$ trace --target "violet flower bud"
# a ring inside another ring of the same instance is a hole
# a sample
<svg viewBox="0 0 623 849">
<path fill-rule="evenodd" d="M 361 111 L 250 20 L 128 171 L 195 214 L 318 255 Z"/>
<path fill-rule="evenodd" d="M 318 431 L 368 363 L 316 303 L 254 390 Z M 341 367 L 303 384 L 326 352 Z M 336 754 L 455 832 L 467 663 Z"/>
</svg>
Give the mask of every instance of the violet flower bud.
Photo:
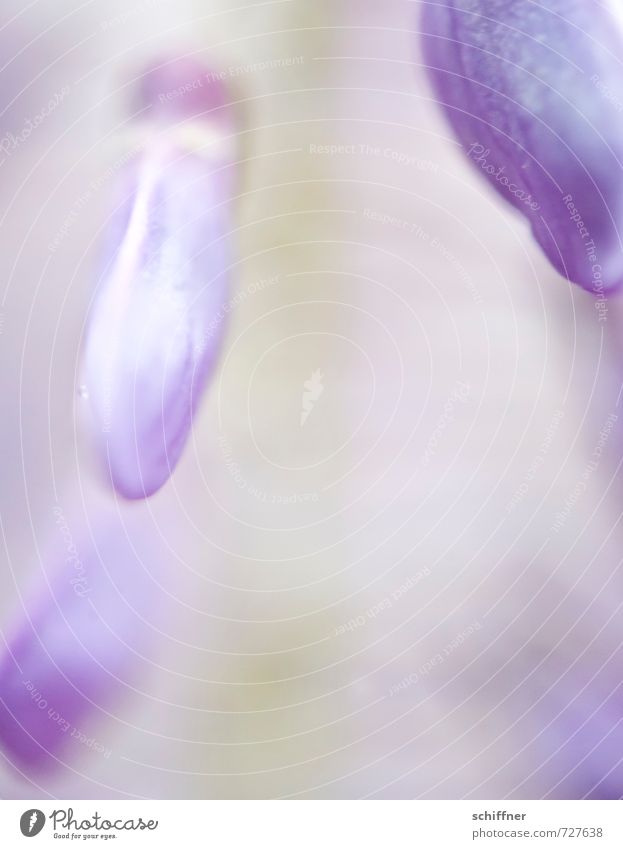
<svg viewBox="0 0 623 849">
<path fill-rule="evenodd" d="M 99 451 L 116 491 L 129 498 L 149 497 L 167 481 L 182 454 L 202 392 L 216 364 L 224 330 L 228 287 L 232 140 L 226 135 L 230 117 L 220 81 L 195 85 L 200 66 L 182 60 L 149 71 L 143 79 L 141 94 L 143 112 L 149 118 L 141 151 L 117 175 L 120 201 L 109 222 L 107 241 L 109 255 L 92 308 L 84 350 L 84 377 Z"/>
<path fill-rule="evenodd" d="M 37 590 L 22 600 L 18 621 L 12 631 L 7 629 L 0 654 L 0 745 L 8 761 L 19 768 L 43 770 L 57 766 L 59 761 L 76 759 L 94 751 L 89 725 L 91 717 L 104 716 L 114 700 L 129 691 L 144 652 L 153 644 L 155 632 L 150 625 L 157 596 L 158 564 L 147 535 L 129 531 L 118 518 L 101 520 L 87 532 L 75 533 L 57 507 L 58 535 L 44 557 Z M 103 743 L 96 750 L 106 756 Z M 158 625 L 162 624 L 163 613 L 159 610 Z"/>
<path fill-rule="evenodd" d="M 622 17 L 614 3 L 585 0 L 438 0 L 424 3 L 421 20 L 424 59 L 438 99 L 467 155 L 492 186 L 527 218 L 538 243 L 556 269 L 568 279 L 600 295 L 620 285 L 623 280 L 623 253 L 619 228 L 623 219 L 623 66 L 620 59 L 623 48 Z"/>
</svg>

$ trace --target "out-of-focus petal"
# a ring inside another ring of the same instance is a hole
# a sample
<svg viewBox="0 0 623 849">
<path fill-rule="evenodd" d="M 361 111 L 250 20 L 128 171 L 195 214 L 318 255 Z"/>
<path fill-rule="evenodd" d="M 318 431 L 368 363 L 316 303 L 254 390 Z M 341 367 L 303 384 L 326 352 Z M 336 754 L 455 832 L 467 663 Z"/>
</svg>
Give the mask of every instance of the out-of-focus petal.
<svg viewBox="0 0 623 849">
<path fill-rule="evenodd" d="M 189 92 L 184 92 L 179 73 L 150 72 L 143 96 L 150 117 L 163 119 L 143 125 L 143 149 L 118 175 L 118 202 L 109 222 L 106 243 L 108 254 L 89 322 L 84 353 L 84 379 L 93 416 L 92 424 L 99 450 L 116 490 L 130 499 L 150 496 L 168 480 L 182 453 L 201 394 L 216 364 L 225 326 L 230 258 L 231 138 L 226 138 L 224 118 L 210 120 L 211 109 L 225 109 L 221 84 L 212 84 L 204 98 L 205 121 L 197 119 L 198 101 L 191 82 L 198 70 L 193 64 Z M 159 94 L 154 79 L 161 79 Z"/>
<path fill-rule="evenodd" d="M 159 567 L 149 540 L 126 527 L 118 518 L 105 517 L 93 528 L 75 533 L 58 510 L 59 535 L 44 556 L 40 586 L 22 602 L 16 627 L 5 633 L 0 656 L 0 746 L 8 760 L 19 768 L 47 769 L 56 766 L 59 760 L 73 760 L 94 748 L 88 729 L 91 715 L 104 715 L 132 684 L 142 656 L 156 635 L 150 624 L 157 595 L 156 583 Z"/>
<path fill-rule="evenodd" d="M 534 236 L 553 265 L 562 275 L 599 295 L 623 283 L 623 252 L 621 244 L 623 213 L 623 80 L 621 11 L 615 5 L 591 0 L 552 0 L 546 3 L 517 0 L 439 0 L 422 4 L 421 28 L 425 61 L 439 101 L 470 160 L 498 192 L 529 220 Z"/>
</svg>

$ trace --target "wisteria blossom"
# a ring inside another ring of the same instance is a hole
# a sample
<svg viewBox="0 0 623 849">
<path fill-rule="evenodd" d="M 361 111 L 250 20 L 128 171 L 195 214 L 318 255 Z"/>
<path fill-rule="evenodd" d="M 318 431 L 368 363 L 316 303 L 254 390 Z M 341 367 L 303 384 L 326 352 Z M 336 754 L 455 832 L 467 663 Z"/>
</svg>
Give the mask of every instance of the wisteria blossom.
<svg viewBox="0 0 623 849">
<path fill-rule="evenodd" d="M 128 799 L 143 810 L 149 799 L 366 798 L 507 800 L 473 809 L 524 809 L 511 800 L 618 798 L 623 794 L 621 671 L 622 316 L 617 300 L 620 121 L 623 110 L 615 5 L 591 0 L 482 2 L 348 0 L 338 3 L 201 0 L 28 3 L 6 0 L 3 44 L 0 250 L 0 574 L 0 795 L 13 799 Z M 528 221 L 558 268 L 590 291 L 566 284 L 530 236 Z M 16 835 L 20 817 L 35 800 L 9 815 L 6 826 Z M 76 817 L 90 816 L 96 806 L 72 802 Z"/>
<path fill-rule="evenodd" d="M 442 0 L 422 6 L 421 29 L 425 62 L 438 99 L 468 157 L 498 193 L 528 219 L 534 236 L 553 265 L 565 277 L 600 296 L 623 283 L 622 225 L 623 221 L 623 104 L 620 99 L 623 71 L 621 52 L 623 45 L 622 18 L 616 3 L 600 3 L 593 0 L 551 0 L 545 3 L 526 0 Z"/>
<path fill-rule="evenodd" d="M 84 355 L 84 382 L 92 414 L 92 429 L 103 462 L 117 491 L 129 498 L 148 497 L 166 482 L 179 460 L 206 382 L 215 368 L 225 326 L 213 320 L 227 299 L 230 263 L 230 206 L 232 187 L 230 113 L 220 81 L 214 81 L 205 67 L 189 61 L 166 62 L 145 72 L 135 107 L 142 119 L 135 127 L 140 147 L 119 174 L 114 207 L 105 229 L 105 254 L 86 335 Z"/>
</svg>

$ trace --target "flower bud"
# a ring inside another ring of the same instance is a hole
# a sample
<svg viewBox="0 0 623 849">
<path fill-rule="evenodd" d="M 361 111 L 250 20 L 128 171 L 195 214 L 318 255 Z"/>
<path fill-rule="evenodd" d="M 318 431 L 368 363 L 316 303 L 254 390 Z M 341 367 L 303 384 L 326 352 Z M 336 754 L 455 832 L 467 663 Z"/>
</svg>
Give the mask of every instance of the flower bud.
<svg viewBox="0 0 623 849">
<path fill-rule="evenodd" d="M 192 80 L 181 82 L 189 73 L 189 66 L 176 64 L 147 72 L 141 92 L 149 123 L 142 127 L 141 149 L 116 177 L 118 202 L 108 222 L 106 240 L 107 254 L 90 316 L 84 349 L 84 382 L 92 415 L 92 428 L 101 457 L 117 492 L 131 499 L 150 496 L 167 481 L 181 456 L 200 398 L 217 361 L 224 331 L 230 259 L 231 141 L 225 133 L 224 100 L 221 84 L 210 83 L 203 100 L 204 112 L 198 114 L 198 87 L 193 88 Z M 221 118 L 209 119 L 214 108 Z M 193 80 L 198 71 L 191 65 Z"/>
</svg>

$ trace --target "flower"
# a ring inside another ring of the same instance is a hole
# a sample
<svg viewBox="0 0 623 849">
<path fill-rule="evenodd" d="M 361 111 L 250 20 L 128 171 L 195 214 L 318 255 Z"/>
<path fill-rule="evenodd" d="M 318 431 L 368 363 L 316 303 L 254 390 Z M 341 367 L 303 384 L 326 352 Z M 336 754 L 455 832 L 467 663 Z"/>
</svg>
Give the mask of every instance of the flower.
<svg viewBox="0 0 623 849">
<path fill-rule="evenodd" d="M 9 761 L 19 768 L 43 770 L 57 766 L 61 762 L 92 751 L 108 758 L 111 751 L 89 731 L 90 716 L 104 716 L 112 701 L 130 690 L 135 671 L 144 661 L 144 653 L 155 639 L 148 619 L 155 606 L 159 558 L 152 548 L 150 538 L 134 521 L 122 524 L 118 517 L 99 515 L 89 530 L 84 525 L 73 539 L 73 529 L 57 507 L 58 535 L 51 540 L 43 560 L 37 588 L 25 595 L 15 624 L 2 647 L 6 646 L 0 657 L 0 744 Z M 159 624 L 164 618 L 163 610 L 159 610 Z"/>
<path fill-rule="evenodd" d="M 197 65 L 183 60 L 151 68 L 144 74 L 138 104 L 149 121 L 142 129 L 141 148 L 119 171 L 117 183 L 118 202 L 107 225 L 105 264 L 88 324 L 84 349 L 84 383 L 92 415 L 91 423 L 99 452 L 116 490 L 128 498 L 144 498 L 155 492 L 168 480 L 182 453 L 201 395 L 218 359 L 225 322 L 213 323 L 227 299 L 230 258 L 231 141 L 226 132 L 230 115 L 219 79 L 193 88 L 194 80 L 201 79 Z"/>
<path fill-rule="evenodd" d="M 563 276 L 600 296 L 623 282 L 623 253 L 619 228 L 623 218 L 623 95 L 618 96 L 623 82 L 621 19 L 613 3 L 560 0 L 541 3 L 528 0 L 439 0 L 423 5 L 421 24 L 424 60 L 437 97 L 467 155 L 495 189 L 528 219 L 534 236 L 552 264 Z"/>
<path fill-rule="evenodd" d="M 516 789 L 518 798 L 524 794 L 535 776 L 544 781 L 547 798 L 599 799 L 622 798 L 623 765 L 621 757 L 621 746 L 623 742 L 618 665 L 618 652 L 614 652 L 604 663 L 601 656 L 595 664 L 565 658 L 564 666 L 560 665 L 561 657 L 552 652 L 546 669 L 541 667 L 533 677 L 526 676 L 521 687 L 531 708 L 525 712 L 532 729 L 525 741 L 525 750 L 535 768 Z"/>
</svg>

